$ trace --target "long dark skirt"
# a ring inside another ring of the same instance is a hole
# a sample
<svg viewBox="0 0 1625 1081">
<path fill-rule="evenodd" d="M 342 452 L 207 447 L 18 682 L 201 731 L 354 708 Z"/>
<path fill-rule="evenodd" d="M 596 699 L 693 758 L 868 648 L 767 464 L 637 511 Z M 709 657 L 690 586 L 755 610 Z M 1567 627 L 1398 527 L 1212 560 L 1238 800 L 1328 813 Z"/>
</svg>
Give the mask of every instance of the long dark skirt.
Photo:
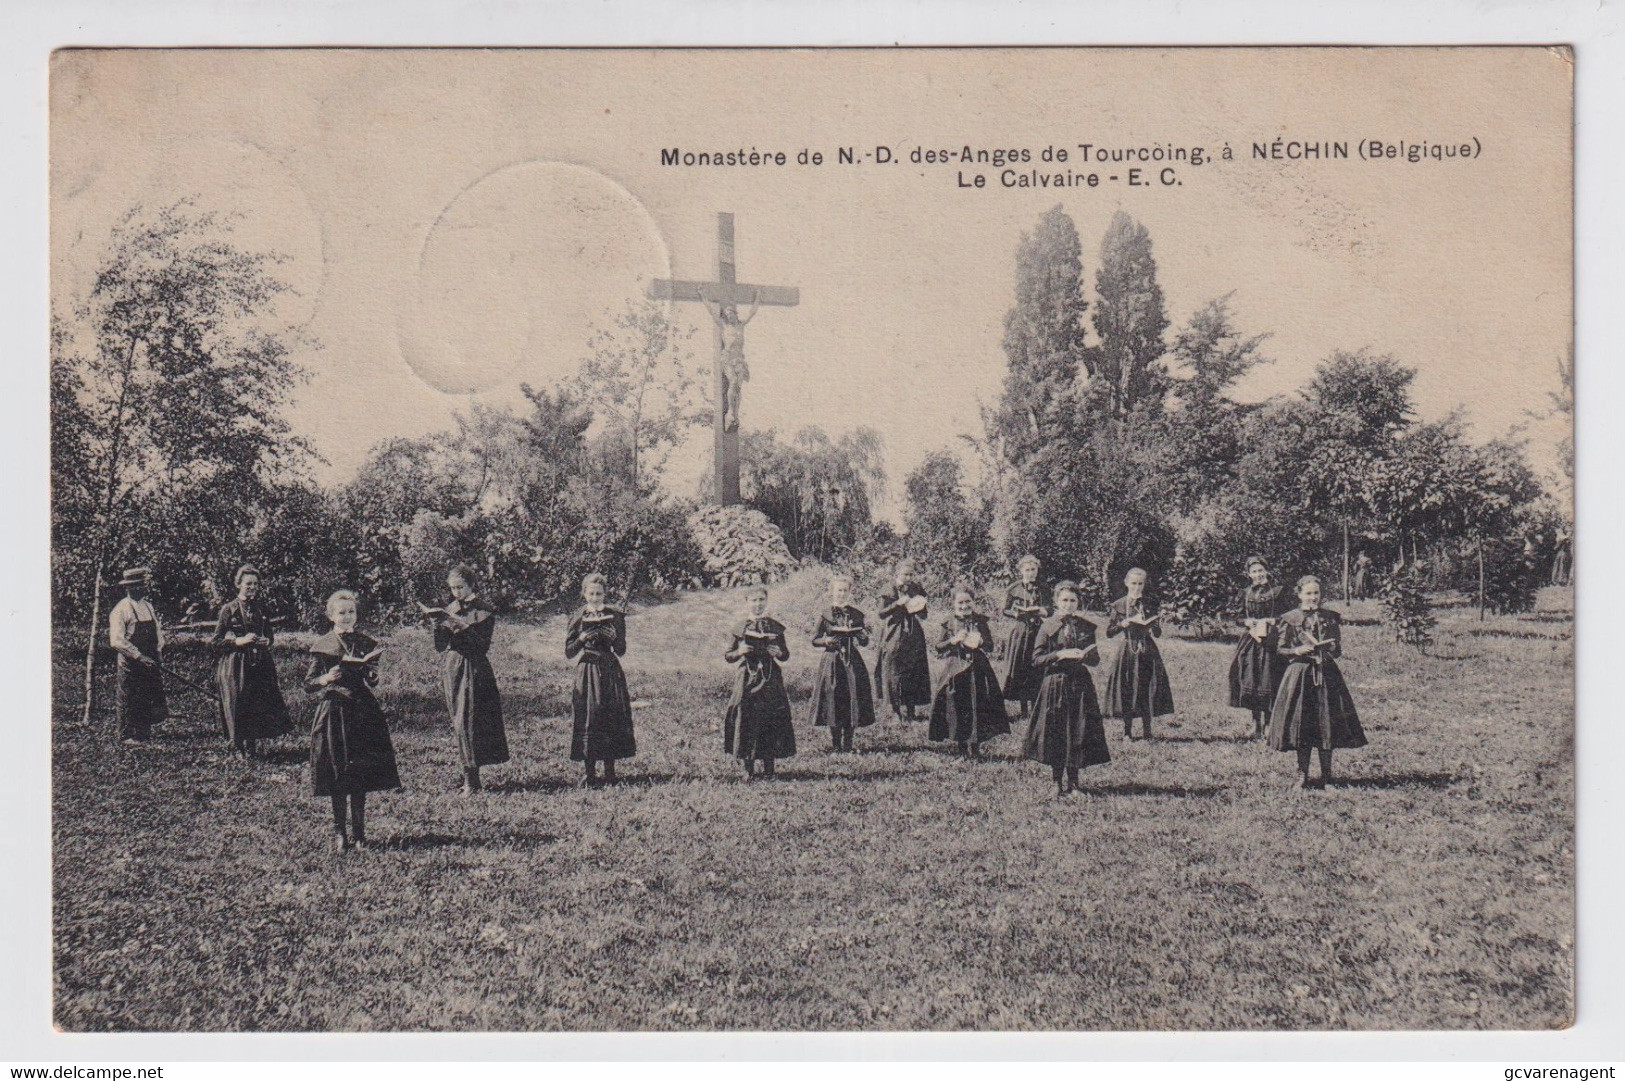
<svg viewBox="0 0 1625 1081">
<path fill-rule="evenodd" d="M 1290 663 L 1282 679 L 1273 707 L 1268 743 L 1272 750 L 1287 751 L 1311 747 L 1325 750 L 1364 747 L 1367 742 L 1348 688 L 1335 662 L 1328 660 L 1320 663 L 1318 677 L 1314 662 L 1303 660 Z"/>
<path fill-rule="evenodd" d="M 374 791 L 397 790 L 401 788 L 393 745 L 382 710 L 370 692 L 348 693 L 333 690 L 323 695 L 316 708 L 311 725 L 311 775 L 313 795 L 326 796 Z"/>
<path fill-rule="evenodd" d="M 796 746 L 790 706 L 778 664 L 769 661 L 749 661 L 740 667 L 724 719 L 724 750 L 742 760 L 780 759 L 795 756 Z"/>
<path fill-rule="evenodd" d="M 917 706 L 930 704 L 932 691 L 925 632 L 918 619 L 910 617 L 897 627 L 887 626 L 881 640 L 876 661 L 876 681 L 879 697 L 892 707 Z"/>
<path fill-rule="evenodd" d="M 1002 662 L 999 678 L 1003 698 L 1009 702 L 1030 701 L 1037 696 L 1044 674 L 1032 665 L 1033 650 L 1040 626 L 1028 621 L 1017 620 L 1005 632 L 1001 649 Z"/>
<path fill-rule="evenodd" d="M 510 759 L 500 698 L 493 670 L 488 659 L 483 654 L 471 657 L 454 650 L 445 652 L 443 675 L 443 689 L 463 768 L 467 769 L 504 763 Z"/>
<path fill-rule="evenodd" d="M 944 671 L 934 692 L 928 738 L 934 741 L 952 740 L 961 743 L 981 743 L 995 736 L 1009 733 L 1010 725 L 1004 709 L 1004 701 L 997 677 L 990 663 L 984 655 L 977 653 L 971 661 L 955 660 Z"/>
<path fill-rule="evenodd" d="M 1229 704 L 1233 707 L 1255 710 L 1271 710 L 1285 667 L 1276 647 L 1276 637 L 1272 634 L 1260 641 L 1244 631 L 1239 640 L 1229 670 Z"/>
<path fill-rule="evenodd" d="M 233 651 L 222 656 L 216 663 L 216 680 L 219 688 L 222 725 L 225 737 L 232 742 L 275 738 L 293 731 L 292 719 L 278 684 L 275 663 L 267 651 Z"/>
<path fill-rule="evenodd" d="M 1166 715 L 1174 712 L 1171 686 L 1157 646 L 1150 639 L 1137 643 L 1131 640 L 1125 643 L 1108 675 L 1104 706 L 1106 716 L 1124 719 Z"/>
<path fill-rule="evenodd" d="M 1075 768 L 1107 763 L 1110 759 L 1100 708 L 1091 675 L 1080 663 L 1075 669 L 1051 665 L 1040 685 L 1023 746 L 1023 757 L 1048 765 Z"/>
<path fill-rule="evenodd" d="M 825 651 L 808 707 L 813 726 L 842 729 L 871 726 L 876 722 L 869 673 L 861 655 L 854 649 L 847 651 Z"/>
<path fill-rule="evenodd" d="M 573 761 L 625 759 L 636 755 L 636 746 L 628 687 L 618 660 L 612 654 L 602 654 L 598 659 L 578 662 L 573 697 L 574 722 L 572 736 L 571 757 Z"/>
</svg>

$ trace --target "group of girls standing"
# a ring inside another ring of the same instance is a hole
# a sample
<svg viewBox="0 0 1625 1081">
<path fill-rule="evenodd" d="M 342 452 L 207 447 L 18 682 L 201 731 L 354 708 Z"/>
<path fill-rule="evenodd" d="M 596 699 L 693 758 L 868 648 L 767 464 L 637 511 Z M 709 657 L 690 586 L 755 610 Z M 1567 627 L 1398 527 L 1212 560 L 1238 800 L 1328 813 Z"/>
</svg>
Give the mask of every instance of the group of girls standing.
<svg viewBox="0 0 1625 1081">
<path fill-rule="evenodd" d="M 1080 588 L 1071 580 L 1044 587 L 1038 559 L 1029 555 L 1018 563 L 1019 580 L 1007 589 L 1003 613 L 1010 621 L 994 671 L 992 632 L 969 587 L 957 587 L 952 594 L 953 611 L 928 643 L 926 599 L 910 561 L 902 561 L 880 601 L 880 637 L 873 682 L 860 650 L 872 634 L 862 611 L 851 604 L 852 581 L 838 574 L 830 583 L 830 608 L 821 614 L 811 644 L 823 653 L 808 708 L 812 726 L 829 728 L 834 752 L 852 751 L 854 730 L 875 723 L 874 692 L 900 722 L 916 720 L 918 707 L 930 706 L 928 739 L 954 742 L 962 754 L 977 759 L 986 740 L 1011 732 L 1007 702 L 1029 721 L 1023 743 L 1023 757 L 1049 765 L 1058 796 L 1077 791 L 1079 769 L 1111 761 L 1103 724 L 1107 717 L 1122 720 L 1126 739 L 1149 739 L 1153 719 L 1175 712 L 1171 685 L 1158 648 L 1160 618 L 1147 598 L 1148 573 L 1132 568 L 1106 614 L 1105 635 L 1124 639 L 1108 672 L 1103 704 L 1089 670 L 1101 662 L 1096 622 L 1082 614 Z M 1229 672 L 1230 705 L 1252 711 L 1255 739 L 1266 734 L 1273 750 L 1298 752 L 1298 785 L 1309 788 L 1311 751 L 1319 751 L 1321 785 L 1331 779 L 1331 751 L 1366 744 L 1354 704 L 1335 660 L 1341 655 L 1341 618 L 1321 605 L 1321 582 L 1312 575 L 1298 580 L 1295 608 L 1260 558 L 1248 561 L 1249 584 L 1237 602 L 1242 631 Z M 724 724 L 726 750 L 745 762 L 747 773 L 773 774 L 775 760 L 795 753 L 791 711 L 779 666 L 790 655 L 784 625 L 766 615 L 767 590 L 759 586 L 749 592 L 750 614 L 734 632 L 724 657 L 739 668 Z M 933 680 L 927 650 L 941 662 Z"/>
<path fill-rule="evenodd" d="M 325 611 L 332 628 L 309 645 L 303 688 L 316 699 L 310 730 L 310 773 L 314 795 L 331 799 L 335 849 L 366 848 L 366 793 L 402 788 L 387 719 L 375 695 L 382 644 L 358 630 L 359 598 L 352 590 L 338 590 L 327 599 Z M 477 575 L 470 567 L 458 566 L 447 577 L 450 600 L 443 608 L 424 608 L 424 618 L 432 624 L 435 649 L 443 654 L 442 687 L 462 767 L 463 790 L 468 794 L 481 789 L 480 768 L 508 761 L 509 755 L 499 693 L 487 654 L 492 640 L 495 617 L 476 592 Z M 276 634 L 271 620 L 259 603 L 260 573 L 246 564 L 234 576 L 238 596 L 219 611 L 212 643 L 219 655 L 215 669 L 222 729 L 233 752 L 246 757 L 256 755 L 259 741 L 286 735 L 294 727 L 280 689 L 271 650 Z"/>
<path fill-rule="evenodd" d="M 807 711 L 810 726 L 829 728 L 833 752 L 852 752 L 855 730 L 876 724 L 876 697 L 899 722 L 914 721 L 929 706 L 927 736 L 977 760 L 987 740 L 1012 732 L 1008 702 L 1027 723 L 1022 756 L 1048 766 L 1060 797 L 1077 791 L 1080 769 L 1111 761 L 1103 722 L 1120 718 L 1126 739 L 1150 739 L 1152 721 L 1175 710 L 1170 683 L 1158 647 L 1161 620 L 1147 597 L 1148 573 L 1135 567 L 1106 613 L 1104 636 L 1124 638 L 1099 697 L 1090 670 L 1101 663 L 1098 623 L 1081 612 L 1082 594 L 1076 582 L 1041 583 L 1039 560 L 1028 555 L 1018 563 L 1019 578 L 1006 592 L 1003 614 L 1010 622 L 999 649 L 968 585 L 953 589 L 951 613 L 927 636 L 928 605 L 911 560 L 902 560 L 881 599 L 874 677 L 863 653 L 873 634 L 864 612 L 852 603 L 852 578 L 835 574 L 810 642 L 822 654 Z M 1336 660 L 1341 654 L 1341 618 L 1321 605 L 1321 582 L 1311 575 L 1298 580 L 1295 608 L 1260 558 L 1248 562 L 1249 585 L 1238 599 L 1241 633 L 1229 671 L 1229 705 L 1252 711 L 1255 738 L 1267 733 L 1270 748 L 1298 753 L 1298 784 L 1309 787 L 1311 752 L 1318 751 L 1321 784 L 1331 777 L 1331 751 L 1367 742 Z M 365 794 L 402 787 L 386 717 L 374 693 L 383 645 L 357 629 L 358 596 L 340 589 L 325 604 L 331 630 L 310 644 L 303 688 L 318 700 L 311 721 L 310 767 L 314 795 L 331 798 L 335 850 L 366 847 Z M 615 762 L 637 754 L 630 696 L 620 659 L 627 651 L 626 613 L 607 604 L 605 576 L 593 573 L 582 581 L 582 605 L 569 619 L 563 652 L 575 665 L 571 759 L 583 765 L 586 786 L 616 782 Z M 500 695 L 488 656 L 494 629 L 493 610 L 478 596 L 476 572 L 460 565 L 447 575 L 448 604 L 421 608 L 443 662 L 442 683 L 468 794 L 481 790 L 480 768 L 509 761 Z M 757 586 L 746 592 L 747 612 L 731 629 L 722 657 L 737 670 L 723 721 L 724 751 L 742 762 L 748 776 L 774 776 L 776 763 L 797 753 L 793 715 L 781 667 L 790 654 L 787 626 L 767 614 L 768 590 Z M 233 750 L 251 756 L 258 742 L 292 731 L 270 651 L 276 632 L 258 600 L 261 576 L 246 565 L 236 574 L 237 598 L 221 608 L 214 638 L 222 724 Z M 933 678 L 930 653 L 940 661 Z"/>
</svg>

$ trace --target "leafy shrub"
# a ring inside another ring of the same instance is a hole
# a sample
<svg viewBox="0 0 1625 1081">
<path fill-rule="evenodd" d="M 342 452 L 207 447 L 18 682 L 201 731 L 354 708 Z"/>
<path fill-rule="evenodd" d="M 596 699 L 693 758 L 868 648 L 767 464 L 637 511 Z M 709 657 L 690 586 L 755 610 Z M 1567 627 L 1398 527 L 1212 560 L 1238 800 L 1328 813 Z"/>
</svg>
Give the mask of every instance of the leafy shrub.
<svg viewBox="0 0 1625 1081">
<path fill-rule="evenodd" d="M 1399 573 L 1386 576 L 1379 583 L 1380 598 L 1383 620 L 1397 641 L 1415 646 L 1424 652 L 1433 641 L 1433 630 L 1437 621 L 1424 588 L 1424 572 L 1412 563 Z"/>
<path fill-rule="evenodd" d="M 1485 543 L 1485 602 L 1487 610 L 1499 614 L 1512 614 L 1532 611 L 1535 607 L 1537 590 L 1547 579 L 1549 568 L 1538 563 L 1533 552 L 1520 542 L 1491 540 Z M 1471 569 L 1476 570 L 1476 561 L 1466 561 Z"/>
<path fill-rule="evenodd" d="M 1170 613 L 1175 623 L 1202 636 L 1215 636 L 1222 632 L 1223 617 L 1234 602 L 1236 588 L 1225 568 L 1213 560 L 1194 556 L 1181 555 L 1175 559 L 1162 583 L 1163 611 Z"/>
</svg>

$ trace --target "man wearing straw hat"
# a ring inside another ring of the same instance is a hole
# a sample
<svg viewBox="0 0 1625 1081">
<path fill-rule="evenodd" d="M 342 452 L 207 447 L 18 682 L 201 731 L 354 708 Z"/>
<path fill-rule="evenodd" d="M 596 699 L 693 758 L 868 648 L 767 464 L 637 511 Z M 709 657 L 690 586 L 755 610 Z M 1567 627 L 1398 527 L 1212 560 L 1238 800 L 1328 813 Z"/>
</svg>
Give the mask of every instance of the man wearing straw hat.
<svg viewBox="0 0 1625 1081">
<path fill-rule="evenodd" d="M 162 633 L 155 610 L 147 597 L 151 576 L 150 568 L 137 567 L 125 570 L 119 584 L 125 588 L 126 596 L 115 605 L 110 614 L 109 639 L 112 649 L 118 653 L 116 695 L 119 737 L 127 746 L 139 745 L 148 739 L 151 726 L 167 718 L 167 706 L 161 670 Z"/>
</svg>

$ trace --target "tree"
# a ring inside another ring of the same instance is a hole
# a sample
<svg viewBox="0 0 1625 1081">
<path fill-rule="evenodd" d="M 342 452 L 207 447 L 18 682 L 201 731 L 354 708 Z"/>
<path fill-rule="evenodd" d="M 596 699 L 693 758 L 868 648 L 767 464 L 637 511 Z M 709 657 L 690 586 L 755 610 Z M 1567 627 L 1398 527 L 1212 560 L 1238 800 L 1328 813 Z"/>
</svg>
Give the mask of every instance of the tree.
<svg viewBox="0 0 1625 1081">
<path fill-rule="evenodd" d="M 1563 475 L 1572 487 L 1575 477 L 1574 442 L 1572 432 L 1575 404 L 1574 396 L 1575 362 L 1574 348 L 1571 342 L 1566 356 L 1558 359 L 1557 366 L 1560 383 L 1560 391 L 1548 393 L 1554 414 L 1566 418 L 1571 427 L 1570 432 L 1559 441 L 1559 462 Z"/>
<path fill-rule="evenodd" d="M 700 383 L 705 371 L 696 366 L 688 346 L 694 329 L 676 325 L 665 305 L 647 301 L 633 301 L 592 334 L 573 389 L 594 414 L 607 424 L 606 449 L 614 474 L 620 476 L 634 493 L 650 493 L 672 448 L 680 441 L 687 427 L 710 419 L 710 407 L 701 400 Z"/>
<path fill-rule="evenodd" d="M 1175 406 L 1163 419 L 1170 481 L 1181 509 L 1188 513 L 1234 480 L 1236 464 L 1244 450 L 1243 420 L 1256 409 L 1239 404 L 1226 396 L 1238 380 L 1256 366 L 1270 362 L 1259 350 L 1270 335 L 1244 336 L 1235 328 L 1229 308 L 1229 293 L 1208 303 L 1177 333 L 1170 355 L 1177 366 L 1169 387 Z"/>
<path fill-rule="evenodd" d="M 92 709 L 93 665 L 106 573 L 133 553 L 152 550 L 151 525 L 166 525 L 181 543 L 161 545 L 167 553 L 214 551 L 222 533 L 235 534 L 247 525 L 254 505 L 267 498 L 273 478 L 298 469 L 309 450 L 290 436 L 281 411 L 303 372 L 289 357 L 296 333 L 270 319 L 273 302 L 288 287 L 271 272 L 281 257 L 239 248 L 231 238 L 231 222 L 184 201 L 151 213 L 136 206 L 115 227 L 94 285 L 57 337 L 54 387 L 59 399 L 76 398 L 78 410 L 64 406 L 61 440 L 53 449 L 53 485 L 64 511 L 81 515 L 91 580 L 90 627 L 86 649 L 85 720 Z M 194 513 L 178 518 L 174 511 L 185 506 Z"/>
<path fill-rule="evenodd" d="M 1121 210 L 1114 215 L 1101 245 L 1101 265 L 1096 274 L 1097 301 L 1091 317 L 1099 340 L 1091 394 L 1104 416 L 1122 420 L 1138 410 L 1154 412 L 1160 409 L 1168 377 L 1161 363 L 1166 350 L 1163 335 L 1168 325 L 1147 229 Z"/>
<path fill-rule="evenodd" d="M 1089 353 L 1085 346 L 1084 316 L 1087 306 L 1082 287 L 1081 244 L 1073 221 L 1058 204 L 1045 214 L 1031 233 L 1023 233 L 1017 250 L 1015 301 L 1006 317 L 1003 347 L 1008 364 L 1002 397 L 988 427 L 1009 462 L 1018 465 L 1073 426 L 1075 391 L 1080 371 L 1089 372 Z"/>
<path fill-rule="evenodd" d="M 788 444 L 780 442 L 774 430 L 747 432 L 741 442 L 741 489 L 747 503 L 765 514 L 780 530 L 792 555 L 827 561 L 849 550 L 866 536 L 873 520 L 872 507 L 883 496 L 886 480 L 883 439 L 875 430 L 861 426 L 833 441 L 821 428 L 814 426 L 799 430 Z"/>
<path fill-rule="evenodd" d="M 1390 356 L 1374 356 L 1364 350 L 1354 353 L 1336 352 L 1321 365 L 1303 396 L 1314 408 L 1313 420 L 1317 433 L 1308 476 L 1317 501 L 1332 511 L 1340 521 L 1342 536 L 1342 594 L 1348 596 L 1350 565 L 1350 534 L 1353 522 L 1370 509 L 1366 480 L 1393 452 L 1395 438 L 1412 423 L 1413 409 L 1409 392 L 1416 370 L 1401 365 Z"/>
<path fill-rule="evenodd" d="M 985 567 L 989 546 L 990 508 L 984 504 L 973 506 L 966 493 L 960 460 L 947 450 L 932 451 L 905 479 L 904 525 L 907 531 L 907 550 L 930 583 L 945 589 L 962 575 L 974 576 Z"/>
<path fill-rule="evenodd" d="M 1157 576 L 1171 563 L 1176 545 L 1163 512 L 1167 502 L 1165 483 L 1133 440 L 1121 438 L 1118 432 L 1103 429 L 1079 446 L 1056 446 L 1037 456 L 1001 491 L 995 528 L 1005 560 L 1011 563 L 1027 552 L 1037 555 L 1053 574 L 1077 577 L 1086 605 L 1103 607 L 1130 566 L 1141 565 Z"/>
</svg>

